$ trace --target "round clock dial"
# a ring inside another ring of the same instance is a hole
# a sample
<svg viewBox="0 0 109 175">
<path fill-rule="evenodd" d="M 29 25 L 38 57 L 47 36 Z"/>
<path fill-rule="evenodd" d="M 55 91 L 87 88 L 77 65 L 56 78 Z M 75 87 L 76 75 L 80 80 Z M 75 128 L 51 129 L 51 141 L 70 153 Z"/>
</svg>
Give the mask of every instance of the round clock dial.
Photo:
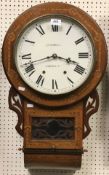
<svg viewBox="0 0 109 175">
<path fill-rule="evenodd" d="M 84 27 L 74 20 L 64 17 L 65 16 L 52 15 L 35 20 L 28 24 L 22 32 L 16 42 L 15 47 L 15 52 L 14 54 L 16 67 L 18 72 L 23 80 L 24 80 L 26 84 L 35 90 L 46 94 L 55 95 L 64 94 L 73 91 L 82 85 L 89 77 L 93 69 L 94 65 L 94 56 L 93 43 L 90 37 Z"/>
</svg>

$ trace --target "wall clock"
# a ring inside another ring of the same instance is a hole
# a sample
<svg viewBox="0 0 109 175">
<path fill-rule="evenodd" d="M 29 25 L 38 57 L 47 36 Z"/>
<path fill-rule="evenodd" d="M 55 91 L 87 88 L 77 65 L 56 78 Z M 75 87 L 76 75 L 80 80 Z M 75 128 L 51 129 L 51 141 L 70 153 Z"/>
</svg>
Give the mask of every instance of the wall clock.
<svg viewBox="0 0 109 175">
<path fill-rule="evenodd" d="M 93 19 L 80 9 L 71 5 L 59 2 L 50 2 L 34 6 L 19 16 L 10 27 L 5 37 L 3 45 L 3 66 L 8 79 L 12 86 L 9 93 L 9 107 L 17 113 L 18 117 L 18 122 L 16 126 L 16 129 L 20 135 L 24 137 L 24 145 L 23 147 L 25 167 L 31 168 L 39 166 L 48 167 L 73 169 L 74 168 L 80 168 L 82 155 L 84 153 L 83 144 L 83 139 L 90 133 L 91 129 L 89 125 L 89 117 L 98 110 L 99 103 L 99 99 L 96 87 L 102 78 L 106 68 L 107 56 L 107 52 L 106 43 L 102 31 Z"/>
</svg>

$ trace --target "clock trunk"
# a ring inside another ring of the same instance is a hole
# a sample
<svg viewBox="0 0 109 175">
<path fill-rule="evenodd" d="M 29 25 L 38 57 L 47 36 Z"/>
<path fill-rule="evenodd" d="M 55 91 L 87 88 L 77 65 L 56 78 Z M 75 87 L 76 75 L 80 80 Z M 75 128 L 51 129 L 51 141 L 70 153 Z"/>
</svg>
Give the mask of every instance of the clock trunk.
<svg viewBox="0 0 109 175">
<path fill-rule="evenodd" d="M 24 104 L 24 159 L 25 165 L 26 167 L 30 167 L 32 166 L 36 167 L 40 165 L 42 166 L 61 167 L 71 168 L 78 167 L 78 169 L 81 165 L 81 158 L 83 151 L 82 143 L 83 135 L 83 105 L 83 101 L 80 102 L 72 106 L 66 107 L 64 109 L 58 108 L 60 109 L 47 108 L 47 109 L 34 104 L 33 106 L 30 105 L 28 101 L 25 101 Z"/>
</svg>

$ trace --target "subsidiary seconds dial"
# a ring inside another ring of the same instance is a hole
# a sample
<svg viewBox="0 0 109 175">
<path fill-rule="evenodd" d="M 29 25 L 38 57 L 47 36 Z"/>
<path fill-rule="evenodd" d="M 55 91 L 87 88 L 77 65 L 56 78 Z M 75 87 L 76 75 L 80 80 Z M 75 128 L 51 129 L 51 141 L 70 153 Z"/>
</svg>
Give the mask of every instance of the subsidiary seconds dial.
<svg viewBox="0 0 109 175">
<path fill-rule="evenodd" d="M 27 25 L 20 35 L 16 40 L 14 56 L 15 60 L 15 64 L 18 72 L 21 77 L 26 84 L 35 90 L 45 94 L 54 95 L 64 94 L 75 90 L 84 84 L 90 77 L 90 75 L 93 70 L 95 60 L 94 59 L 94 54 L 93 43 L 90 36 L 83 26 L 76 21 L 68 17 L 55 15 L 50 15 L 52 16 L 43 17 L 33 21 Z"/>
</svg>

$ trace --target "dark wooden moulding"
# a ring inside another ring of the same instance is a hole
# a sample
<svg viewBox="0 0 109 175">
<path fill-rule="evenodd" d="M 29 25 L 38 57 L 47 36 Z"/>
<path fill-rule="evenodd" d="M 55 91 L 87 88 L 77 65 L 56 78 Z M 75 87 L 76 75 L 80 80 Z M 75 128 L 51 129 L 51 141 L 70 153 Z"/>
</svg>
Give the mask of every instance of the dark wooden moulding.
<svg viewBox="0 0 109 175">
<path fill-rule="evenodd" d="M 97 111 L 99 104 L 99 100 L 98 95 L 96 90 L 94 90 L 102 78 L 106 68 L 107 59 L 107 49 L 106 44 L 103 33 L 99 27 L 93 19 L 82 10 L 74 6 L 68 4 L 57 2 L 51 2 L 42 4 L 33 7 L 21 14 L 14 22 L 9 29 L 6 35 L 4 40 L 2 53 L 3 55 L 3 64 L 5 72 L 12 87 L 9 94 L 9 101 L 10 109 L 14 110 L 18 115 L 19 119 L 16 128 L 17 132 L 24 137 L 24 156 L 25 166 L 34 166 L 39 165 L 48 166 L 73 168 L 74 167 L 81 167 L 81 156 L 83 152 L 82 141 L 86 136 L 90 133 L 91 129 L 88 122 L 91 115 Z M 95 52 L 95 65 L 90 77 L 83 85 L 73 92 L 69 93 L 65 95 L 60 95 L 56 97 L 51 95 L 43 95 L 30 88 L 21 78 L 16 69 L 14 59 L 14 46 L 17 39 L 19 35 L 28 23 L 34 20 L 44 16 L 51 15 L 58 15 L 56 14 L 69 17 L 78 22 L 86 29 L 93 41 L 94 48 Z M 42 140 L 36 141 L 31 138 L 31 117 L 64 117 L 73 118 L 75 121 L 75 138 L 71 140 Z M 25 87 L 25 91 L 18 90 L 18 87 Z M 29 103 L 33 104 L 33 108 L 29 108 L 27 107 Z M 88 97 L 92 98 L 92 102 L 88 102 Z M 17 97 L 18 95 L 21 101 L 19 102 Z M 14 101 L 14 103 L 11 102 Z"/>
</svg>

